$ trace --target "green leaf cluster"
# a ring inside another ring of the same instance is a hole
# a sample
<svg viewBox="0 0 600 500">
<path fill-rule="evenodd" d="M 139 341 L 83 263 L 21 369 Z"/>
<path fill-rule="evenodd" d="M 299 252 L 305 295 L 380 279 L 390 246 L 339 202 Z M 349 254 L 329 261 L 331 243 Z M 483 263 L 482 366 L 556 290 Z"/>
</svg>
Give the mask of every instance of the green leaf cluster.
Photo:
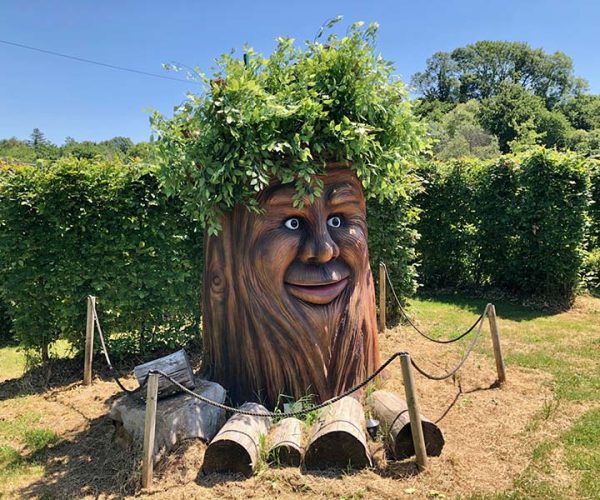
<svg viewBox="0 0 600 500">
<path fill-rule="evenodd" d="M 413 115 L 403 82 L 393 76 L 393 66 L 374 51 L 376 24 L 355 23 L 342 38 L 330 34 L 326 42 L 316 40 L 297 47 L 291 38 L 280 38 L 274 52 L 266 59 L 250 49 L 246 50 L 246 63 L 228 53 L 219 58 L 212 79 L 201 76 L 204 91 L 199 95 L 190 94 L 170 120 L 155 112 L 152 122 L 159 138 L 160 174 L 167 192 L 182 198 L 193 217 L 208 225 L 209 234 L 219 231 L 218 215 L 238 204 L 257 211 L 256 194 L 273 182 L 291 183 L 296 187 L 295 203 L 309 202 L 320 193 L 321 184 L 316 176 L 323 173 L 328 162 L 347 161 L 362 182 L 368 197 L 393 200 L 403 196 L 411 169 L 426 144 L 424 127 Z"/>
<path fill-rule="evenodd" d="M 24 347 L 43 348 L 61 337 L 67 339 L 79 350 L 83 345 L 87 294 L 98 296 L 98 309 L 105 331 L 113 334 L 112 343 L 126 352 L 141 352 L 159 347 L 173 348 L 198 336 L 199 310 L 198 306 L 202 252 L 202 234 L 183 212 L 180 201 L 167 198 L 161 191 L 154 169 L 139 162 L 125 164 L 118 161 L 93 161 L 68 158 L 41 167 L 26 165 L 6 165 L 0 168 L 0 294 L 13 321 L 15 335 Z"/>
<path fill-rule="evenodd" d="M 589 221 L 597 217 L 591 203 L 590 162 L 572 153 L 560 153 L 542 148 L 535 148 L 525 153 L 504 156 L 494 161 L 459 160 L 443 164 L 431 164 L 422 169 L 426 190 L 419 196 L 418 203 L 422 212 L 417 228 L 421 235 L 418 246 L 421 262 L 421 274 L 425 285 L 432 287 L 492 287 L 537 303 L 555 307 L 565 307 L 570 305 L 578 289 L 586 246 L 590 237 Z"/>
</svg>

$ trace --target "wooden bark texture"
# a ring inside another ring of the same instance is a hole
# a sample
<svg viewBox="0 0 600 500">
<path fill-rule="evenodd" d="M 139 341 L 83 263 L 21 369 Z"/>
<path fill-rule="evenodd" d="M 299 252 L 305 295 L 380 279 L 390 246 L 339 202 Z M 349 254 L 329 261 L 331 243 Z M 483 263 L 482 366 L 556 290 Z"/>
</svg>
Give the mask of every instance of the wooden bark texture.
<svg viewBox="0 0 600 500">
<path fill-rule="evenodd" d="M 275 425 L 271 430 L 268 441 L 269 443 L 269 462 L 278 465 L 299 467 L 301 463 L 304 450 L 303 444 L 304 428 L 304 423 L 296 418 L 290 417 L 282 420 Z"/>
<path fill-rule="evenodd" d="M 358 383 L 379 366 L 374 285 L 368 259 L 366 213 L 362 188 L 355 175 L 346 170 L 333 170 L 324 177 L 324 196 L 301 209 L 293 209 L 290 193 L 288 206 L 272 206 L 273 195 L 282 186 L 272 186 L 259 195 L 259 203 L 265 213 L 255 214 L 242 207 L 236 207 L 221 217 L 222 230 L 218 235 L 205 237 L 205 257 L 203 303 L 204 376 L 223 384 L 233 401 L 262 401 L 272 409 L 282 393 L 297 399 L 312 393 L 321 401 L 329 399 Z M 286 271 L 303 264 L 309 270 L 327 274 L 329 265 L 351 269 L 346 288 L 330 303 L 323 305 L 311 304 L 291 296 L 285 283 Z M 311 227 L 295 240 L 293 233 L 285 234 L 284 219 L 292 214 Z M 358 193 L 352 203 L 329 206 L 328 198 L 351 188 Z M 327 225 L 328 216 L 341 212 L 345 224 L 336 230 Z M 323 257 L 330 247 L 334 249 L 329 260 Z"/>
<path fill-rule="evenodd" d="M 359 468 L 370 467 L 372 464 L 366 437 L 366 425 L 363 407 L 357 400 L 351 397 L 346 397 L 325 409 L 314 426 L 314 431 L 309 441 L 304 459 L 304 465 L 308 470 L 334 468 Z"/>
<path fill-rule="evenodd" d="M 257 417 L 238 414 L 234 414 L 225 424 L 209 445 L 204 455 L 203 472 L 207 474 L 215 472 L 241 472 L 247 477 L 252 475 L 260 459 L 261 436 L 266 436 L 271 426 L 271 419 L 267 417 Z M 242 405 L 240 409 L 252 412 L 267 412 L 266 408 L 257 403 L 248 402 Z"/>
<path fill-rule="evenodd" d="M 398 460 L 407 458 L 415 454 L 414 444 L 413 444 L 407 403 L 397 394 L 389 391 L 379 390 L 371 394 L 367 399 L 367 404 L 372 410 L 375 417 L 380 420 L 380 424 L 386 433 L 394 458 Z M 443 435 L 439 427 L 427 418 L 421 416 L 426 452 L 428 456 L 439 456 L 445 443 Z"/>
<path fill-rule="evenodd" d="M 148 375 L 151 370 L 159 370 L 170 376 L 185 387 L 189 389 L 194 389 L 194 378 L 193 371 L 185 350 L 182 349 L 167 356 L 139 365 L 134 368 L 134 373 L 140 385 L 144 383 Z M 160 398 L 179 392 L 181 390 L 165 378 L 161 376 L 159 380 L 158 394 Z"/>
<path fill-rule="evenodd" d="M 154 447 L 154 462 L 158 461 L 163 454 L 185 439 L 198 438 L 205 442 L 209 442 L 216 434 L 225 421 L 225 411 L 202 402 L 187 394 L 179 394 L 160 400 L 157 405 L 156 428 Z M 144 433 L 145 403 L 126 395 L 115 401 L 111 409 L 109 415 L 115 426 L 115 439 L 124 444 L 129 444 L 133 441 L 143 442 Z M 216 383 L 196 378 L 194 392 L 220 403 L 224 402 L 226 395 L 224 388 Z"/>
</svg>

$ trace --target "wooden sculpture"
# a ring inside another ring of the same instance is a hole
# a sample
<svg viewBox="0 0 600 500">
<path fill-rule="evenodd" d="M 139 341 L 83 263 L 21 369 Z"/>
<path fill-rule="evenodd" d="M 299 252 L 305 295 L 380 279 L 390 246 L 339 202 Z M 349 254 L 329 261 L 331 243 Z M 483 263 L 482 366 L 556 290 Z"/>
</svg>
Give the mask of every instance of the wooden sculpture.
<svg viewBox="0 0 600 500">
<path fill-rule="evenodd" d="M 379 365 L 379 358 L 373 282 L 368 257 L 365 201 L 361 185 L 354 172 L 342 164 L 332 164 L 321 178 L 324 184 L 322 195 L 310 203 L 307 198 L 302 208 L 293 207 L 294 186 L 274 183 L 257 195 L 263 213 L 253 213 L 240 205 L 221 217 L 222 232 L 206 238 L 203 304 L 204 364 L 208 376 L 225 387 L 235 402 L 260 401 L 273 408 L 282 394 L 297 399 L 311 393 L 322 402 L 361 381 Z"/>
</svg>

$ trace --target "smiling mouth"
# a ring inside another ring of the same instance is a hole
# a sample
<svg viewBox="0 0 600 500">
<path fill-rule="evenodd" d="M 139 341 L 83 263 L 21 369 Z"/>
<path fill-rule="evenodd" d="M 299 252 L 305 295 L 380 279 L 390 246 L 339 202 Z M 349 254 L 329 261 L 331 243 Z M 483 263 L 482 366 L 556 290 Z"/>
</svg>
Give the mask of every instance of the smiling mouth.
<svg viewBox="0 0 600 500">
<path fill-rule="evenodd" d="M 340 295 L 340 294 L 346 287 L 348 283 L 348 277 L 341 279 L 342 280 L 327 283 L 311 284 L 304 284 L 290 283 L 286 282 L 285 284 L 291 295 L 292 295 L 301 300 L 314 304 L 323 305 L 331 302 Z"/>
</svg>

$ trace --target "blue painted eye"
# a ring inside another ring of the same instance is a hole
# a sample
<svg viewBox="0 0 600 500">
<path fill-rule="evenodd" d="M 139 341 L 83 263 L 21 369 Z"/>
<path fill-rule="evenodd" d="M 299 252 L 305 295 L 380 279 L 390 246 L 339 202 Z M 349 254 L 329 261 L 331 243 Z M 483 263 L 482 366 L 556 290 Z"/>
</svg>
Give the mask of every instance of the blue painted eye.
<svg viewBox="0 0 600 500">
<path fill-rule="evenodd" d="M 335 228 L 339 228 L 341 226 L 342 222 L 340 217 L 338 216 L 332 216 L 327 220 L 327 224 L 331 227 Z"/>
<path fill-rule="evenodd" d="M 300 225 L 300 220 L 297 218 L 293 217 L 288 219 L 284 222 L 285 227 L 291 230 L 295 230 L 299 229 Z"/>
</svg>

